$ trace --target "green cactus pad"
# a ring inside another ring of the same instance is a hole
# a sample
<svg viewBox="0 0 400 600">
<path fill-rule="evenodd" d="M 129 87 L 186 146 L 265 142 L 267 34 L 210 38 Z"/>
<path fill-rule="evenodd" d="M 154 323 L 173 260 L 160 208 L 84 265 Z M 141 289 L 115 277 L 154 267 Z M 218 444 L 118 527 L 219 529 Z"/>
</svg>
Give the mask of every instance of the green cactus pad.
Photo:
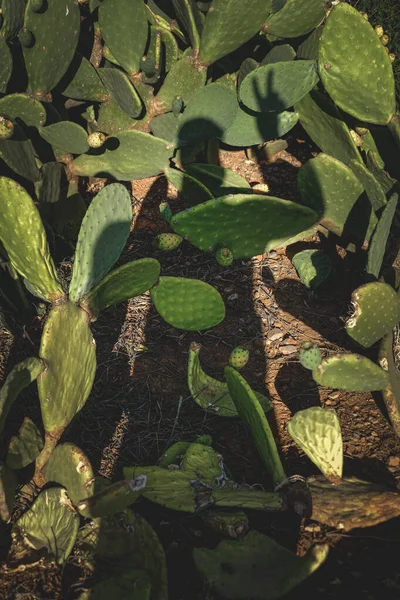
<svg viewBox="0 0 400 600">
<path fill-rule="evenodd" d="M 235 259 L 255 256 L 284 245 L 287 240 L 311 227 L 317 220 L 317 214 L 308 208 L 292 202 L 271 196 L 243 194 L 223 196 L 215 200 L 211 200 L 174 216 L 171 223 L 175 231 L 184 237 L 186 236 L 192 244 L 204 251 L 214 251 L 220 247 L 228 247 L 233 253 Z"/>
<path fill-rule="evenodd" d="M 60 564 L 66 561 L 75 543 L 79 527 L 79 518 L 70 505 L 65 491 L 61 488 L 50 488 L 40 493 L 29 510 L 20 517 L 14 527 L 14 533 L 21 533 L 21 547 L 39 550 L 46 547 L 50 559 Z"/>
<path fill-rule="evenodd" d="M 81 126 L 76 123 L 68 121 L 62 121 L 39 129 L 40 136 L 54 147 L 72 154 L 83 154 L 89 150 L 89 146 L 87 140 L 88 134 Z"/>
<path fill-rule="evenodd" d="M 251 111 L 239 105 L 234 121 L 228 129 L 224 131 L 220 139 L 225 143 L 234 147 L 245 147 L 262 144 L 267 141 L 276 139 L 281 137 L 290 131 L 298 122 L 298 116 L 296 112 L 284 111 L 278 114 L 274 113 L 272 116 Z"/>
<path fill-rule="evenodd" d="M 97 123 L 99 130 L 110 135 L 113 135 L 122 131 L 131 129 L 136 125 L 138 121 L 132 119 L 120 108 L 116 102 L 111 99 L 100 105 L 98 114 Z"/>
<path fill-rule="evenodd" d="M 95 486 L 95 482 L 93 470 L 89 460 L 81 449 L 71 443 L 65 443 L 57 446 L 54 450 L 49 460 L 43 470 L 46 483 L 54 482 L 66 488 L 69 497 L 76 506 L 85 498 L 94 494 Z M 84 511 L 82 516 L 89 516 Z"/>
<path fill-rule="evenodd" d="M 1 27 L 1 35 L 3 39 L 7 39 L 15 37 L 18 32 L 23 25 L 24 21 L 24 16 L 26 1 L 24 0 L 2 0 L 2 4 L 1 6 L 3 21 Z M 30 0 L 31 7 L 33 3 L 38 0 Z"/>
<path fill-rule="evenodd" d="M 218 381 L 206 374 L 202 368 L 199 355 L 201 346 L 196 343 L 192 343 L 189 349 L 188 372 L 188 387 L 193 398 L 200 407 L 215 414 L 226 417 L 238 417 L 238 412 L 230 394 L 227 383 Z M 272 409 L 272 405 L 269 399 L 257 392 L 254 392 L 264 411 L 266 413 Z"/>
<path fill-rule="evenodd" d="M 222 540 L 215 549 L 194 548 L 193 557 L 197 568 L 212 588 L 224 598 L 240 600 L 276 600 L 283 596 L 313 573 L 326 560 L 328 553 L 328 545 L 322 545 L 312 548 L 304 557 L 300 558 L 294 553 L 279 545 L 272 539 L 256 531 L 250 531 L 246 536 L 237 540 Z"/>
<path fill-rule="evenodd" d="M 156 27 L 157 31 L 160 33 L 163 47 L 163 56 L 165 61 L 164 65 L 165 73 L 168 73 L 179 58 L 180 54 L 180 50 L 175 37 L 172 32 L 167 29 L 163 27 Z"/>
<path fill-rule="evenodd" d="M 294 60 L 296 56 L 296 52 L 291 46 L 287 44 L 282 44 L 284 45 L 279 45 L 272 48 L 261 62 L 260 65 L 261 66 L 284 61 L 290 61 Z"/>
<path fill-rule="evenodd" d="M 146 258 L 133 261 L 114 270 L 101 280 L 99 284 L 95 287 L 82 299 L 81 303 L 91 316 L 92 320 L 95 320 L 99 312 L 110 306 L 114 305 L 140 295 L 151 288 L 158 279 L 160 271 L 160 265 L 158 261 L 152 258 Z"/>
<path fill-rule="evenodd" d="M 246 179 L 233 170 L 216 165 L 204 163 L 190 163 L 185 168 L 190 175 L 198 180 L 211 191 L 212 195 L 217 198 L 232 193 L 251 193 L 251 188 Z"/>
<path fill-rule="evenodd" d="M 310 370 L 314 370 L 321 363 L 322 357 L 321 353 L 318 347 L 314 344 L 310 342 L 306 342 L 302 344 L 299 355 L 299 361 L 303 367 Z"/>
<path fill-rule="evenodd" d="M 151 289 L 151 297 L 157 311 L 166 322 L 178 329 L 185 329 L 191 331 L 197 331 L 214 327 L 225 318 L 225 307 L 223 299 L 217 290 L 210 285 L 200 280 L 175 277 L 160 277 L 159 284 Z"/>
<path fill-rule="evenodd" d="M 161 202 L 159 206 L 159 211 L 161 216 L 165 222 L 170 223 L 170 221 L 172 217 L 172 212 L 170 206 L 168 202 Z"/>
<path fill-rule="evenodd" d="M 156 97 L 156 101 L 159 106 L 165 110 L 171 110 L 173 100 L 176 96 L 180 96 L 185 103 L 189 102 L 195 93 L 205 85 L 207 76 L 206 70 L 200 70 L 195 66 L 193 57 L 187 55 L 176 61 L 167 75 L 161 88 Z"/>
<path fill-rule="evenodd" d="M 241 64 L 239 71 L 237 75 L 237 89 L 240 89 L 240 86 L 245 77 L 250 73 L 259 67 L 259 63 L 254 59 L 250 57 L 247 57 Z"/>
<path fill-rule="evenodd" d="M 398 348 L 398 341 L 399 331 L 397 326 L 393 331 L 389 332 L 383 339 L 380 345 L 379 354 L 379 363 L 382 368 L 388 372 L 389 382 L 382 391 L 383 397 L 389 417 L 396 435 L 400 438 L 400 373 L 397 367 L 394 355 L 394 340 L 396 340 L 396 345 Z"/>
<path fill-rule="evenodd" d="M 17 435 L 12 437 L 9 444 L 6 460 L 6 465 L 11 469 L 21 469 L 34 462 L 39 455 L 43 447 L 43 439 L 41 433 L 34 423 L 29 417 L 25 417 L 23 422 Z"/>
<path fill-rule="evenodd" d="M 158 462 L 158 466 L 164 468 L 168 469 L 172 465 L 179 467 L 181 464 L 185 454 L 191 444 L 190 442 L 176 442 L 165 451 L 160 458 Z"/>
<path fill-rule="evenodd" d="M 335 411 L 318 407 L 312 407 L 305 410 L 298 411 L 292 418 L 288 425 L 288 433 L 310 459 L 321 471 L 328 480 L 334 483 L 342 477 L 343 465 L 343 444 L 340 425 L 338 418 Z"/>
<path fill-rule="evenodd" d="M 227 366 L 224 371 L 230 393 L 240 417 L 250 428 L 254 443 L 261 458 L 264 464 L 272 478 L 275 486 L 287 478 L 282 465 L 274 438 L 267 419 L 260 403 L 255 394 L 246 381 L 234 368 Z"/>
<path fill-rule="evenodd" d="M 212 484 L 225 477 L 221 460 L 222 457 L 215 452 L 210 446 L 195 442 L 189 445 L 181 464 L 181 469 L 192 479 L 200 478 L 207 483 Z"/>
<path fill-rule="evenodd" d="M 7 86 L 9 80 L 12 72 L 13 65 L 11 52 L 7 43 L 5 40 L 0 39 L 0 92 L 5 93 Z"/>
<path fill-rule="evenodd" d="M 393 194 L 383 211 L 373 234 L 371 242 L 368 251 L 367 272 L 378 279 L 381 269 L 385 253 L 387 242 L 398 202 L 398 194 Z"/>
<path fill-rule="evenodd" d="M 76 248 L 73 273 L 70 285 L 69 296 L 75 303 L 90 291 L 104 276 L 118 259 L 129 235 L 132 218 L 131 200 L 128 190 L 121 184 L 111 184 L 102 189 L 92 201 L 83 219 Z"/>
<path fill-rule="evenodd" d="M 0 391 L 0 435 L 3 431 L 8 413 L 13 403 L 23 389 L 38 378 L 45 369 L 45 365 L 43 361 L 36 357 L 32 357 L 24 360 L 16 365 L 8 375 Z"/>
<path fill-rule="evenodd" d="M 337 354 L 329 357 L 323 360 L 317 368 L 313 372 L 313 378 L 318 384 L 336 389 L 340 389 L 357 392 L 366 392 L 380 390 L 384 389 L 389 381 L 387 373 L 377 365 L 367 358 L 356 354 Z"/>
<path fill-rule="evenodd" d="M 41 171 L 42 175 L 42 179 L 36 184 L 35 189 L 40 204 L 51 204 L 66 201 L 68 190 L 68 181 L 64 164 L 57 162 L 48 162 L 43 165 Z"/>
<path fill-rule="evenodd" d="M 292 262 L 302 283 L 309 288 L 315 289 L 317 288 L 328 279 L 332 271 L 332 262 L 329 254 L 317 249 L 306 249 L 294 255 Z"/>
<path fill-rule="evenodd" d="M 211 191 L 200 181 L 196 178 L 182 171 L 168 167 L 165 169 L 164 173 L 170 183 L 178 190 L 191 206 L 196 205 L 211 199 L 214 197 Z"/>
<path fill-rule="evenodd" d="M 108 485 L 92 496 L 81 499 L 77 505 L 79 511 L 82 515 L 94 518 L 112 515 L 126 509 L 135 502 L 146 488 L 147 481 L 145 477 L 141 478 L 139 477 L 133 481 L 124 480 Z"/>
<path fill-rule="evenodd" d="M 362 184 L 375 212 L 386 205 L 387 201 L 383 190 L 379 182 L 364 164 L 358 160 L 350 160 L 349 166 Z"/>
<path fill-rule="evenodd" d="M 317 60 L 319 55 L 319 48 L 320 38 L 322 33 L 323 27 L 323 23 L 321 25 L 315 28 L 307 38 L 297 49 L 297 57 L 301 59 Z"/>
<path fill-rule="evenodd" d="M 31 142 L 19 124 L 16 121 L 12 126 L 11 137 L 7 134 L 6 138 L 0 139 L 0 156 L 7 165 L 16 173 L 32 182 L 36 182 L 40 180 L 40 172 L 36 161 L 34 148 Z M 3 128 L 5 124 L 9 128 L 9 123 L 3 123 Z"/>
<path fill-rule="evenodd" d="M 80 176 L 112 177 L 118 180 L 127 181 L 155 176 L 162 172 L 169 164 L 169 160 L 173 153 L 173 147 L 165 141 L 145 133 L 137 131 L 124 131 L 107 140 L 109 145 L 102 155 L 83 155 L 74 160 L 71 166 L 72 174 Z M 104 127 L 100 128 L 105 131 Z"/>
<path fill-rule="evenodd" d="M 236 0 L 214 0 L 211 9 L 207 13 L 200 42 L 199 63 L 208 66 L 237 49 L 254 36 L 260 29 L 271 11 L 272 0 L 250 0 L 246 3 Z"/>
<path fill-rule="evenodd" d="M 346 324 L 346 332 L 356 341 L 361 345 L 365 347 L 369 347 L 379 340 L 391 330 L 400 320 L 400 300 L 398 295 L 390 285 L 382 282 L 371 282 L 361 286 L 354 291 L 352 295 L 353 314 Z"/>
<path fill-rule="evenodd" d="M 381 125 L 387 125 L 396 110 L 395 88 L 392 63 L 370 23 L 363 18 L 358 11 L 344 1 L 333 8 L 328 17 L 321 36 L 319 51 L 319 71 L 322 82 L 326 90 L 336 104 L 345 111 L 360 120 Z M 357 60 L 352 60 L 352 48 L 357 48 Z"/>
<path fill-rule="evenodd" d="M 29 81 L 29 90 L 35 94 L 43 95 L 52 90 L 62 78 L 71 62 L 77 46 L 80 27 L 80 12 L 78 4 L 73 0 L 66 0 L 62 2 L 48 2 L 45 12 L 36 13 L 29 9 L 29 3 L 26 10 L 24 26 L 33 33 L 35 42 L 32 47 L 22 48 Z"/>
<path fill-rule="evenodd" d="M 325 153 L 348 165 L 352 159 L 361 162 L 360 153 L 353 139 L 350 134 L 349 128 L 342 118 L 340 113 L 333 103 L 326 97 L 315 90 L 305 96 L 294 106 L 298 114 L 300 123 L 317 146 Z"/>
<path fill-rule="evenodd" d="M 142 113 L 143 107 L 141 99 L 135 88 L 130 82 L 127 76 L 120 70 L 113 68 L 105 68 L 97 70 L 104 85 L 111 95 L 114 100 L 127 115 L 132 118 L 137 118 Z"/>
<path fill-rule="evenodd" d="M 302 60 L 298 61 L 285 61 L 268 64 L 253 71 L 242 82 L 239 93 L 240 99 L 248 109 L 258 112 L 281 112 L 295 104 L 315 87 L 319 79 L 315 61 Z"/>
<path fill-rule="evenodd" d="M 0 463 L 0 522 L 9 522 L 14 505 L 15 499 L 15 494 L 17 486 L 17 479 L 13 471 L 1 462 Z"/>
<path fill-rule="evenodd" d="M 54 301 L 64 296 L 64 292 L 58 279 L 57 273 L 48 248 L 45 231 L 38 211 L 29 195 L 22 186 L 8 178 L 0 177 L 0 238 L 15 269 L 36 288 L 41 295 L 50 301 Z"/>
<path fill-rule="evenodd" d="M 212 494 L 212 498 L 216 507 L 235 508 L 239 507 L 243 509 L 256 510 L 269 512 L 273 511 L 279 512 L 287 509 L 287 505 L 282 495 L 277 492 L 271 492 L 257 491 L 253 489 L 241 489 L 237 487 L 229 488 L 224 489 L 220 488 L 214 490 Z"/>
<path fill-rule="evenodd" d="M 229 365 L 234 368 L 238 370 L 242 369 L 248 363 L 249 357 L 249 351 L 239 345 L 238 347 L 234 348 L 231 353 L 229 357 Z"/>
<path fill-rule="evenodd" d="M 269 16 L 265 25 L 264 29 L 268 34 L 284 38 L 296 38 L 305 35 L 314 29 L 324 18 L 326 7 L 324 0 L 310 0 L 305 4 L 300 0 L 288 0 L 283 3 L 283 7 Z"/>
<path fill-rule="evenodd" d="M 168 113 L 159 115 L 153 118 L 150 123 L 150 129 L 153 134 L 157 137 L 162 139 L 169 143 L 175 147 L 180 147 L 180 142 L 178 138 L 178 130 L 181 119 L 181 115 L 175 118 L 174 113 L 170 112 Z"/>
<path fill-rule="evenodd" d="M 177 234 L 169 233 L 165 233 L 157 236 L 156 241 L 158 249 L 165 251 L 172 251 L 179 247 L 183 240 L 183 238 Z"/>
<path fill-rule="evenodd" d="M 38 127 L 36 128 L 43 126 L 46 120 L 46 112 L 43 106 L 39 101 L 24 94 L 14 93 L 16 94 L 9 94 L 0 99 L 0 114 L 5 115 L 13 121 L 20 118 L 27 126 Z"/>
<path fill-rule="evenodd" d="M 220 266 L 226 267 L 224 266 L 230 266 L 233 262 L 233 258 L 234 260 L 233 254 L 229 248 L 221 248 L 216 251 L 215 257 L 217 262 Z"/>
<path fill-rule="evenodd" d="M 237 110 L 237 102 L 236 93 L 224 86 L 217 83 L 212 83 L 198 90 L 190 100 L 180 120 L 178 132 L 179 145 L 192 145 L 213 138 L 220 138 L 225 130 L 233 123 Z"/>
<path fill-rule="evenodd" d="M 47 362 L 47 368 L 38 381 L 38 388 L 42 417 L 46 433 L 59 436 L 74 417 L 84 406 L 93 385 L 96 367 L 96 352 L 95 345 L 88 322 L 88 316 L 83 310 L 68 300 L 62 304 L 53 306 L 46 321 L 43 331 L 40 348 L 40 356 Z"/>
<path fill-rule="evenodd" d="M 103 102 L 107 100 L 109 95 L 99 76 L 97 71 L 87 58 L 78 53 L 76 53 L 70 66 L 67 72 L 56 88 L 61 91 L 64 96 L 78 100 Z"/>
<path fill-rule="evenodd" d="M 104 41 L 120 64 L 131 76 L 140 71 L 140 62 L 145 50 L 148 34 L 147 14 L 144 2 L 140 1 L 133 2 L 130 0 L 107 0 L 101 4 L 99 11 L 99 22 Z"/>
<path fill-rule="evenodd" d="M 242 537 L 247 533 L 250 527 L 249 521 L 247 515 L 242 511 L 229 512 L 218 510 L 209 510 L 201 514 L 203 522 L 214 531 L 218 534 L 235 539 Z"/>
<path fill-rule="evenodd" d="M 117 576 L 103 579 L 87 592 L 79 596 L 79 600 L 107 600 L 110 598 L 118 598 L 118 600 L 132 600 L 133 597 L 136 600 L 151 600 L 151 590 L 152 592 L 151 580 L 145 571 L 130 569 Z"/>
<path fill-rule="evenodd" d="M 326 154 L 321 154 L 306 162 L 300 169 L 298 173 L 298 183 L 303 202 L 318 212 L 322 217 L 321 224 L 334 233 L 339 236 L 343 234 L 355 242 L 360 243 L 369 238 L 377 222 L 375 214 L 360 182 L 351 169 L 338 160 Z"/>
</svg>

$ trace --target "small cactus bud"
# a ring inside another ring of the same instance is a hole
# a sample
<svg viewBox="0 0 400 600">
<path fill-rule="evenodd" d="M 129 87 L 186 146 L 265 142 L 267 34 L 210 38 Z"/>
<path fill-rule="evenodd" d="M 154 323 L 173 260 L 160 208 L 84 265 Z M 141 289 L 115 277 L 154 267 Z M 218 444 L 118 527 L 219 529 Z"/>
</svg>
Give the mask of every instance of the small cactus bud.
<svg viewBox="0 0 400 600">
<path fill-rule="evenodd" d="M 182 242 L 183 238 L 177 234 L 171 233 L 165 233 L 157 236 L 156 240 L 158 248 L 163 251 L 171 251 L 176 249 Z"/>
<path fill-rule="evenodd" d="M 0 139 L 9 139 L 13 134 L 14 130 L 14 126 L 12 122 L 7 118 L 3 116 L 0 116 Z"/>
<path fill-rule="evenodd" d="M 94 132 L 89 135 L 87 140 L 88 144 L 91 148 L 98 148 L 102 146 L 107 137 L 104 133 L 100 132 Z"/>
<path fill-rule="evenodd" d="M 394 62 L 396 59 L 396 55 L 393 53 L 389 53 L 389 55 L 388 55 L 390 60 L 392 61 L 390 62 Z"/>
<path fill-rule="evenodd" d="M 170 223 L 170 222 L 172 218 L 172 213 L 169 205 L 168 202 L 161 202 L 159 206 L 159 210 L 161 215 L 166 222 Z"/>
<path fill-rule="evenodd" d="M 19 32 L 18 37 L 20 44 L 25 48 L 32 48 L 35 42 L 34 36 L 32 32 L 25 28 L 24 28 Z"/>
<path fill-rule="evenodd" d="M 385 35 L 382 35 L 380 39 L 381 43 L 385 46 L 387 46 L 389 42 L 389 36 L 387 34 L 383 34 Z"/>
<path fill-rule="evenodd" d="M 361 147 L 363 143 L 362 137 L 355 131 L 354 130 L 350 130 L 351 137 L 352 137 L 357 147 Z"/>
<path fill-rule="evenodd" d="M 249 351 L 242 347 L 238 346 L 238 347 L 234 348 L 229 357 L 229 362 L 230 366 L 240 371 L 247 363 L 249 359 Z"/>
<path fill-rule="evenodd" d="M 299 355 L 299 360 L 303 367 L 310 370 L 314 370 L 320 363 L 322 359 L 321 353 L 318 347 L 314 344 L 310 342 L 306 342 L 302 344 L 302 346 Z"/>
<path fill-rule="evenodd" d="M 32 11 L 35 12 L 39 12 L 43 10 L 45 8 L 46 0 L 30 0 L 29 6 Z"/>
<path fill-rule="evenodd" d="M 365 12 L 360 12 L 361 16 L 366 20 L 368 21 L 369 19 L 369 17 L 367 13 Z"/>
<path fill-rule="evenodd" d="M 384 30 L 382 26 L 381 25 L 377 25 L 375 28 L 375 32 L 376 32 L 379 38 L 381 38 L 384 34 Z"/>
<path fill-rule="evenodd" d="M 177 96 L 173 99 L 172 104 L 172 112 L 177 118 L 183 109 L 184 103 L 181 97 Z"/>
<path fill-rule="evenodd" d="M 358 135 L 362 137 L 366 135 L 367 135 L 368 131 L 369 131 L 368 128 L 362 127 L 355 127 L 355 131 Z"/>
<path fill-rule="evenodd" d="M 233 253 L 227 248 L 221 248 L 216 251 L 216 255 L 215 255 L 217 263 L 221 266 L 228 266 L 232 264 L 233 260 Z"/>
</svg>

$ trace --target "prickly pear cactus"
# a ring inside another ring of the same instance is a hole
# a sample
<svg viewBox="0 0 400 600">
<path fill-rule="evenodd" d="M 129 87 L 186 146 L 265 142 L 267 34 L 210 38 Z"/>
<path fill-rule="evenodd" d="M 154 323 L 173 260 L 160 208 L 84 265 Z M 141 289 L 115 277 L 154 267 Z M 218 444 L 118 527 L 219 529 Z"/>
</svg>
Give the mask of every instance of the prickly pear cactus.
<svg viewBox="0 0 400 600">
<path fill-rule="evenodd" d="M 300 362 L 304 368 L 311 370 L 316 369 L 322 360 L 322 356 L 320 351 L 316 344 L 309 342 L 304 342 L 300 350 L 299 357 Z"/>
<path fill-rule="evenodd" d="M 396 364 L 394 353 L 394 340 L 398 340 L 398 334 L 399 330 L 397 326 L 383 338 L 379 350 L 379 365 L 388 373 L 389 381 L 384 389 L 382 389 L 382 394 L 391 423 L 397 436 L 400 437 L 400 374 Z"/>
<path fill-rule="evenodd" d="M 248 362 L 249 358 L 249 351 L 241 346 L 237 346 L 239 347 L 234 348 L 231 353 L 229 357 L 229 365 L 235 369 L 240 370 L 245 367 Z"/>
<path fill-rule="evenodd" d="M 302 283 L 307 287 L 313 289 L 317 288 L 328 279 L 332 271 L 332 264 L 329 254 L 317 249 L 307 249 L 298 253 L 293 257 L 292 262 Z"/>
<path fill-rule="evenodd" d="M 225 267 L 226 266 L 230 266 L 233 262 L 233 254 L 229 248 L 221 248 L 217 250 L 215 255 L 217 263 L 221 266 Z"/>
<path fill-rule="evenodd" d="M 16 488 L 18 484 L 16 476 L 13 470 L 6 465 L 0 462 L 0 522 L 9 522 L 14 505 Z"/>
<path fill-rule="evenodd" d="M 247 181 L 240 175 L 236 172 L 218 165 L 202 163 L 189 163 L 185 168 L 187 172 L 199 181 L 210 190 L 211 194 L 216 198 L 224 196 L 228 194 L 243 193 L 251 193 L 251 188 Z"/>
<path fill-rule="evenodd" d="M 34 423 L 29 417 L 25 417 L 17 435 L 12 437 L 9 444 L 6 459 L 6 465 L 11 469 L 21 469 L 34 462 L 39 455 L 43 447 L 43 439 L 41 433 Z"/>
<path fill-rule="evenodd" d="M 386 249 L 386 246 L 393 220 L 398 203 L 398 194 L 394 194 L 389 200 L 382 213 L 374 232 L 368 252 L 367 272 L 377 278 L 379 278 L 380 273 Z"/>
<path fill-rule="evenodd" d="M 165 251 L 170 251 L 174 250 L 179 247 L 183 240 L 183 238 L 176 234 L 168 233 L 164 233 L 157 236 L 156 241 L 157 246 L 160 250 Z"/>
<path fill-rule="evenodd" d="M 82 515 L 94 518 L 112 515 L 124 510 L 135 502 L 146 488 L 147 482 L 147 477 L 143 475 L 130 480 L 123 480 L 104 487 L 92 496 L 80 500 L 76 507 Z"/>
<path fill-rule="evenodd" d="M 208 510 L 201 514 L 202 519 L 205 524 L 219 534 L 232 539 L 236 539 L 242 537 L 247 534 L 250 526 L 247 515 L 242 511 L 229 512 L 218 510 Z"/>
<path fill-rule="evenodd" d="M 313 378 L 318 384 L 336 389 L 343 389 L 348 391 L 361 392 L 380 390 L 384 389 L 389 383 L 388 374 L 382 369 L 368 358 L 355 354 L 339 354 L 328 357 L 322 360 L 318 367 L 313 370 Z"/>
</svg>

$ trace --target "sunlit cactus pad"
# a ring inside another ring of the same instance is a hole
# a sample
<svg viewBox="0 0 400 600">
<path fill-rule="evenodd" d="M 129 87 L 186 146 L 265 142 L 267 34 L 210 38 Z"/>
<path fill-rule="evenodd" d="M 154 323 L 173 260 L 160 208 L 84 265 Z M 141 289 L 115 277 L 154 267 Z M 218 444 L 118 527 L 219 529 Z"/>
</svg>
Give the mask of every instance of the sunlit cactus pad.
<svg viewBox="0 0 400 600">
<path fill-rule="evenodd" d="M 340 389 L 357 392 L 363 392 L 381 390 L 385 388 L 389 381 L 388 374 L 376 364 L 366 357 L 356 354 L 339 354 L 325 358 L 313 372 L 313 378 L 318 384 L 336 389 Z"/>
</svg>

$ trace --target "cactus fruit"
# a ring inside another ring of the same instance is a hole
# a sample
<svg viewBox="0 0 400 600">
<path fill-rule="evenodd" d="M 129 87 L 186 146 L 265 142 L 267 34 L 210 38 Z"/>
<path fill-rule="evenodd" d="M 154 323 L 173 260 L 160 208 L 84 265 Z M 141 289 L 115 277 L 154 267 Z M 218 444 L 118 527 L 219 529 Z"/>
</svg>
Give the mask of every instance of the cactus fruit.
<svg viewBox="0 0 400 600">
<path fill-rule="evenodd" d="M 173 99 L 172 104 L 172 112 L 175 117 L 179 117 L 177 116 L 182 113 L 184 105 L 184 104 L 183 100 L 181 96 L 177 96 Z"/>
<path fill-rule="evenodd" d="M 151 297 L 156 309 L 164 320 L 175 328 L 196 331 L 213 327 L 222 321 L 225 316 L 225 306 L 222 297 L 214 287 L 200 280 L 165 276 L 159 278 L 159 283 L 151 289 Z"/>
<path fill-rule="evenodd" d="M 338 418 L 335 411 L 318 407 L 311 407 L 311 408 L 299 411 L 294 415 L 288 425 L 288 432 L 292 439 L 297 443 L 310 459 L 321 471 L 328 480 L 335 484 L 342 477 L 343 465 L 343 444 L 340 425 Z"/>
<path fill-rule="evenodd" d="M 157 246 L 160 250 L 165 251 L 170 251 L 174 250 L 179 247 L 183 240 L 182 236 L 172 233 L 164 233 L 157 236 L 156 240 Z"/>
<path fill-rule="evenodd" d="M 383 25 L 377 25 L 374 29 L 379 38 L 381 38 L 384 34 L 384 30 L 382 26 Z"/>
<path fill-rule="evenodd" d="M 50 488 L 40 493 L 29 510 L 19 518 L 13 528 L 14 535 L 14 543 L 22 548 L 39 550 L 43 548 L 47 550 L 50 559 L 60 564 L 66 561 L 75 543 L 79 527 L 79 517 L 70 504 L 64 488 Z"/>
<path fill-rule="evenodd" d="M 356 341 L 364 347 L 369 347 L 379 340 L 391 330 L 400 320 L 400 301 L 398 296 L 394 289 L 388 284 L 381 282 L 371 282 L 361 286 L 354 291 L 352 295 L 353 314 L 346 324 L 346 332 Z"/>
<path fill-rule="evenodd" d="M 302 558 L 278 544 L 272 539 L 257 531 L 250 531 L 246 536 L 237 540 L 222 540 L 215 549 L 196 548 L 192 554 L 197 568 L 214 590 L 224 598 L 240 600 L 275 600 L 284 596 L 292 589 L 314 572 L 327 558 L 329 547 L 325 545 L 315 546 Z"/>
<path fill-rule="evenodd" d="M 391 63 L 380 41 L 371 25 L 365 21 L 357 10 L 345 2 L 341 2 L 334 6 L 327 19 L 321 37 L 319 51 L 319 73 L 325 89 L 335 103 L 343 110 L 357 119 L 379 125 L 384 125 L 388 124 L 396 109 L 396 103 L 393 71 Z M 352 43 L 357 43 L 360 49 L 359 61 L 356 66 L 345 49 L 349 48 Z M 354 42 L 349 42 L 350 31 Z"/>
<path fill-rule="evenodd" d="M 105 277 L 100 282 L 97 286 L 90 290 L 88 294 L 83 297 L 80 303 L 89 314 L 92 321 L 95 321 L 100 311 L 119 303 L 142 294 L 151 288 L 158 279 L 160 271 L 160 265 L 157 260 L 150 258 L 145 258 L 130 262 L 112 271 Z"/>
<path fill-rule="evenodd" d="M 286 479 L 286 475 L 283 468 L 272 432 L 262 407 L 255 394 L 246 381 L 234 368 L 227 366 L 224 371 L 230 393 L 234 402 L 239 415 L 243 421 L 249 425 L 255 446 L 264 464 L 272 478 L 274 485 L 277 485 Z"/>
<path fill-rule="evenodd" d="M 391 423 L 397 436 L 400 437 L 400 374 L 395 361 L 393 349 L 394 347 L 394 339 L 398 339 L 398 326 L 394 330 L 389 332 L 383 339 L 380 345 L 379 354 L 379 365 L 388 373 L 389 379 L 388 383 L 382 390 L 382 394 Z"/>
<path fill-rule="evenodd" d="M 306 249 L 294 255 L 292 262 L 302 283 L 307 287 L 313 289 L 317 288 L 328 279 L 332 271 L 332 263 L 329 254 L 317 249 Z"/>
<path fill-rule="evenodd" d="M 87 294 L 104 276 L 119 258 L 129 234 L 132 218 L 132 212 L 130 195 L 122 184 L 112 184 L 102 189 L 92 201 L 83 219 L 79 234 L 76 250 L 73 273 L 69 291 L 70 298 L 75 302 Z"/>
<path fill-rule="evenodd" d="M 387 373 L 377 365 L 367 358 L 356 354 L 337 354 L 329 357 L 321 361 L 320 365 L 313 371 L 313 378 L 318 384 L 336 389 L 340 389 L 357 392 L 364 392 L 380 390 L 384 389 L 389 382 L 389 378 Z"/>
<path fill-rule="evenodd" d="M 239 347 L 234 348 L 231 353 L 229 357 L 229 365 L 235 369 L 240 370 L 245 367 L 248 362 L 249 358 L 249 351 L 241 346 L 237 346 Z"/>
<path fill-rule="evenodd" d="M 88 136 L 87 141 L 88 144 L 90 148 L 100 148 L 103 144 L 105 141 L 107 137 L 104 133 L 100 132 L 93 132 Z"/>
<path fill-rule="evenodd" d="M 73 154 L 83 154 L 89 150 L 88 137 L 86 132 L 79 124 L 68 121 L 62 121 L 39 129 L 39 132 L 42 138 L 46 140 L 49 144 L 60 150 Z"/>
<path fill-rule="evenodd" d="M 17 435 L 12 437 L 9 444 L 6 460 L 6 465 L 11 469 L 21 469 L 34 462 L 37 457 L 40 453 L 43 447 L 43 440 L 40 431 L 29 417 L 25 417 L 23 422 Z"/>
<path fill-rule="evenodd" d="M 172 218 L 172 212 L 170 206 L 167 202 L 161 202 L 159 206 L 159 211 L 163 219 L 169 224 Z"/>
<path fill-rule="evenodd" d="M 16 491 L 18 482 L 14 471 L 0 461 L 0 522 L 9 522 L 14 505 Z"/>
<path fill-rule="evenodd" d="M 249 194 L 237 194 L 224 196 L 201 204 L 174 216 L 171 223 L 176 233 L 188 237 L 192 244 L 204 251 L 213 251 L 220 247 L 228 247 L 232 252 L 235 259 L 252 257 L 284 245 L 286 241 L 312 226 L 317 220 L 317 214 L 308 208 L 286 200 L 270 196 Z M 249 230 L 253 234 L 249 238 Z"/>
<path fill-rule="evenodd" d="M 251 192 L 251 188 L 246 179 L 234 171 L 214 164 L 196 163 L 189 163 L 185 168 L 188 173 L 202 183 L 210 192 L 216 198 L 230 194 Z"/>
<path fill-rule="evenodd" d="M 303 367 L 312 371 L 318 367 L 321 362 L 322 356 L 320 351 L 316 344 L 309 342 L 304 342 L 300 350 L 299 357 L 300 362 Z"/>
<path fill-rule="evenodd" d="M 378 279 L 380 274 L 381 269 L 385 253 L 387 242 L 398 202 L 398 194 L 393 194 L 387 203 L 381 215 L 372 237 L 372 239 L 368 251 L 367 272 Z"/>
<path fill-rule="evenodd" d="M 242 82 L 239 93 L 241 102 L 252 111 L 261 112 L 282 111 L 292 106 L 298 102 L 315 87 L 319 79 L 316 67 L 316 62 L 311 60 L 301 60 L 299 61 L 285 61 L 268 64 L 253 71 Z"/>
<path fill-rule="evenodd" d="M 326 3 L 322 0 L 310 0 L 305 6 L 301 0 L 287 0 L 279 10 L 271 13 L 263 27 L 263 31 L 271 35 L 284 38 L 296 38 L 305 35 L 314 29 L 324 19 L 326 8 Z"/>
<path fill-rule="evenodd" d="M 23 48 L 29 49 L 33 47 L 35 43 L 35 39 L 33 33 L 29 30 L 26 28 L 22 28 L 24 29 L 21 29 L 18 35 L 18 39 L 20 43 Z"/>
<path fill-rule="evenodd" d="M 234 260 L 233 254 L 229 248 L 221 248 L 216 251 L 215 257 L 218 264 L 223 267 L 230 266 L 233 262 L 233 258 Z"/>
<path fill-rule="evenodd" d="M 168 167 L 163 171 L 168 180 L 182 195 L 186 199 L 190 206 L 193 206 L 214 198 L 214 196 L 208 188 L 196 178 L 180 170 Z"/>
<path fill-rule="evenodd" d="M 380 38 L 380 40 L 383 46 L 387 46 L 389 42 L 389 36 L 387 34 L 383 34 Z"/>
<path fill-rule="evenodd" d="M 1 116 L 0 117 L 0 139 L 8 139 L 13 135 L 14 131 L 14 124 L 7 117 Z"/>
</svg>

